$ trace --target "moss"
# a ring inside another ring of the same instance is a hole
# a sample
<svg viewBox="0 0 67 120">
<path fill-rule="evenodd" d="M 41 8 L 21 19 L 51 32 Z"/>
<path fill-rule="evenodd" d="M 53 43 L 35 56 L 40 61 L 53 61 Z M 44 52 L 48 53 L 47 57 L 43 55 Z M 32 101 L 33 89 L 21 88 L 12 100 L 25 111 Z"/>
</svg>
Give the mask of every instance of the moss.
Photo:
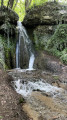
<svg viewBox="0 0 67 120">
<path fill-rule="evenodd" d="M 62 24 L 58 26 L 54 34 L 51 38 L 51 40 L 50 38 L 48 42 L 47 43 L 47 47 L 45 49 L 50 52 L 54 55 L 58 56 L 63 62 L 63 63 L 67 64 L 67 59 L 66 61 L 67 57 L 67 50 L 66 50 L 67 48 L 67 24 Z M 66 52 L 64 53 L 65 50 Z"/>
<path fill-rule="evenodd" d="M 3 118 L 1 115 L 0 118 L 2 120 Z"/>
<path fill-rule="evenodd" d="M 55 79 L 53 80 L 58 80 L 59 78 L 60 77 L 56 75 L 52 77 Z"/>
<path fill-rule="evenodd" d="M 67 45 L 67 24 L 61 24 L 63 25 L 59 25 L 57 29 L 51 39 L 49 40 L 48 45 L 49 48 L 55 48 L 57 50 L 61 51 L 65 49 Z"/>
<path fill-rule="evenodd" d="M 19 102 L 19 104 L 24 103 L 24 98 L 22 97 L 20 97 Z"/>
<path fill-rule="evenodd" d="M 41 26 L 37 26 L 34 30 L 33 35 L 34 33 L 34 39 L 35 47 L 40 50 L 44 50 L 45 46 L 46 48 L 47 42 L 54 32 L 55 30 L 54 31 L 55 27 L 56 26 L 51 26 L 43 25 L 39 25 Z"/>
<path fill-rule="evenodd" d="M 0 36 L 0 37 L 2 41 L 3 49 L 4 53 L 4 57 L 5 69 L 9 69 L 8 68 L 10 69 L 15 67 L 15 50 L 16 46 L 15 48 L 16 43 L 14 42 L 16 42 L 15 38 L 11 38 L 10 36 L 10 38 L 6 36 L 2 37 L 4 36 Z"/>
</svg>

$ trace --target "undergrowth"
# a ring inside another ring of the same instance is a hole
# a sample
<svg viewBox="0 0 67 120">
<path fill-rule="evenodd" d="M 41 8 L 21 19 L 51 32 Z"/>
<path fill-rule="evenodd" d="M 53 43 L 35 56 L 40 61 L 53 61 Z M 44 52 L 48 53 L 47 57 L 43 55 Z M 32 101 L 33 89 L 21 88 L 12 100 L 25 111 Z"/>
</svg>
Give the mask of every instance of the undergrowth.
<svg viewBox="0 0 67 120">
<path fill-rule="evenodd" d="M 67 24 L 63 24 L 59 25 L 54 34 L 51 38 L 47 43 L 47 45 L 45 49 L 49 52 L 50 52 L 54 55 L 60 58 L 63 63 L 67 64 Z"/>
</svg>

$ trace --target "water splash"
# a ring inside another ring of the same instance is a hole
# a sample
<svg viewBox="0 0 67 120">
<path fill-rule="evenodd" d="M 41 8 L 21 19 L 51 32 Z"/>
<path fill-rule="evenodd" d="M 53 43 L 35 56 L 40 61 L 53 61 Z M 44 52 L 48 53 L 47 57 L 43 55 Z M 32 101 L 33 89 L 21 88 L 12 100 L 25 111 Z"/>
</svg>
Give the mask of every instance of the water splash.
<svg viewBox="0 0 67 120">
<path fill-rule="evenodd" d="M 29 68 L 27 69 L 32 70 L 33 70 L 33 68 L 35 57 L 33 53 L 32 53 L 30 57 L 29 64 Z"/>
<path fill-rule="evenodd" d="M 49 84 L 42 81 L 30 82 L 32 81 L 24 82 L 23 81 L 19 79 L 16 81 L 14 81 L 14 87 L 17 93 L 21 94 L 22 96 L 26 97 L 30 95 L 31 95 L 32 91 L 37 91 L 38 90 L 44 92 L 49 93 L 53 95 L 54 95 L 58 94 L 61 90 L 62 89 L 55 86 L 53 86 Z"/>
</svg>

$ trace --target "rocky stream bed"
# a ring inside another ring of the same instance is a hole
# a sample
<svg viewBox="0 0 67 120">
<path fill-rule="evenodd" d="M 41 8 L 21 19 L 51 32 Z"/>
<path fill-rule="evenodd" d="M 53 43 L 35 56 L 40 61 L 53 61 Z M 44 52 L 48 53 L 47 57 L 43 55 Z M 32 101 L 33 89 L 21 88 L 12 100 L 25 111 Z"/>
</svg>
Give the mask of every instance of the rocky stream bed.
<svg viewBox="0 0 67 120">
<path fill-rule="evenodd" d="M 63 66 L 62 69 L 62 73 L 57 73 L 49 72 L 45 70 L 35 70 L 31 71 L 25 70 L 16 69 L 7 71 L 8 75 L 4 72 L 0 70 L 0 120 L 67 120 L 67 80 L 67 66 Z M 20 87 L 19 87 L 17 92 L 21 91 L 22 93 L 22 95 L 16 93 L 17 87 L 18 86 L 14 83 L 20 80 Z M 30 88 L 34 88 L 33 87 L 35 88 L 31 90 L 33 91 L 30 91 L 29 90 L 29 86 L 26 86 L 23 90 L 22 85 L 28 85 L 29 82 Z M 29 91 L 29 92 L 27 95 L 25 94 Z M 24 90 L 24 92 L 22 91 Z"/>
<path fill-rule="evenodd" d="M 59 74 L 50 72 L 43 70 L 45 71 L 39 70 L 32 70 L 34 71 L 23 70 L 17 69 L 13 70 L 10 72 L 9 73 L 13 78 L 14 79 L 12 83 L 12 86 L 14 86 L 15 90 L 23 96 L 26 102 L 26 103 L 22 105 L 22 108 L 25 113 L 29 116 L 30 120 L 67 120 L 67 85 L 66 78 L 67 80 L 66 69 L 67 67 L 65 66 L 66 67 L 62 67 L 62 73 Z M 23 87 L 24 86 L 26 87 Z"/>
</svg>

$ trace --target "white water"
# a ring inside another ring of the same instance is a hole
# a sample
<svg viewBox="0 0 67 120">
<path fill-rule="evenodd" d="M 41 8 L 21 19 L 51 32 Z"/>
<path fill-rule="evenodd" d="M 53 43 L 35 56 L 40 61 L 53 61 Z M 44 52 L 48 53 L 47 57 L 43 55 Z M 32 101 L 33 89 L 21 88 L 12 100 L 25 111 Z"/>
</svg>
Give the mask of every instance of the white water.
<svg viewBox="0 0 67 120">
<path fill-rule="evenodd" d="M 33 52 L 30 57 L 29 64 L 29 68 L 27 69 L 32 70 L 33 70 L 33 66 L 35 58 Z"/>
<path fill-rule="evenodd" d="M 16 50 L 16 68 L 19 68 L 19 43 L 17 41 Z"/>
<path fill-rule="evenodd" d="M 33 52 L 32 53 L 32 48 L 31 44 L 32 46 L 31 40 L 30 40 L 24 27 L 19 20 L 17 23 L 17 27 L 19 31 L 19 41 L 17 42 L 16 49 L 16 68 L 20 68 L 21 67 L 20 64 L 20 56 L 21 58 L 20 53 L 20 41 L 22 36 L 24 40 L 24 46 L 27 51 L 29 51 L 30 58 L 29 61 L 29 66 L 27 70 L 33 70 L 33 66 L 35 58 Z"/>
<path fill-rule="evenodd" d="M 20 68 L 20 38 L 21 30 L 21 26 L 20 22 L 17 22 L 17 26 L 19 33 L 19 38 L 16 45 L 16 68 Z"/>
<path fill-rule="evenodd" d="M 56 87 L 42 81 L 32 82 L 31 81 L 25 82 L 21 82 L 23 81 L 19 79 L 16 81 L 14 81 L 14 87 L 17 93 L 21 94 L 22 96 L 26 97 L 30 95 L 31 95 L 32 91 L 34 91 L 35 89 L 35 91 L 39 90 L 43 92 L 49 93 L 53 95 L 58 94 L 61 90 L 61 88 Z"/>
</svg>

